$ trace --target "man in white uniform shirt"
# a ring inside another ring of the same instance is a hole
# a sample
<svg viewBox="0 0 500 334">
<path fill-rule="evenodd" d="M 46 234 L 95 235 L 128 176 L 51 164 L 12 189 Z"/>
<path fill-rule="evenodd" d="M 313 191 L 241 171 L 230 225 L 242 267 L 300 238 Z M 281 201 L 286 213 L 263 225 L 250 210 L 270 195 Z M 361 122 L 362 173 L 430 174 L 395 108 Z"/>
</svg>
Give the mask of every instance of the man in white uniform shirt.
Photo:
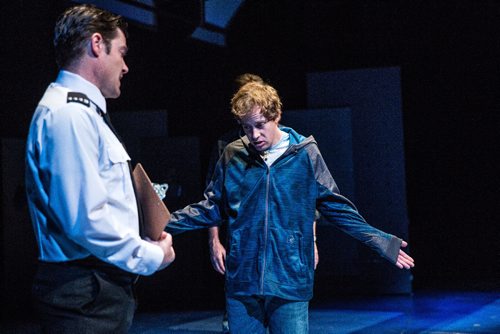
<svg viewBox="0 0 500 334">
<path fill-rule="evenodd" d="M 124 59 L 127 51 L 126 36 L 126 24 L 121 17 L 88 5 L 80 5 L 67 9 L 57 21 L 54 36 L 55 55 L 60 71 L 56 81 L 49 85 L 33 116 L 27 141 L 26 164 L 26 186 L 30 212 L 39 250 L 39 265 L 33 288 L 35 306 L 39 313 L 42 332 L 73 333 L 126 333 L 130 327 L 135 309 L 133 286 L 138 275 L 149 275 L 168 266 L 175 258 L 171 236 L 164 232 L 158 241 L 143 240 L 140 235 L 140 209 L 137 204 L 130 172 L 130 158 L 109 122 L 105 98 L 117 98 L 120 94 L 120 79 L 129 71 Z"/>
</svg>

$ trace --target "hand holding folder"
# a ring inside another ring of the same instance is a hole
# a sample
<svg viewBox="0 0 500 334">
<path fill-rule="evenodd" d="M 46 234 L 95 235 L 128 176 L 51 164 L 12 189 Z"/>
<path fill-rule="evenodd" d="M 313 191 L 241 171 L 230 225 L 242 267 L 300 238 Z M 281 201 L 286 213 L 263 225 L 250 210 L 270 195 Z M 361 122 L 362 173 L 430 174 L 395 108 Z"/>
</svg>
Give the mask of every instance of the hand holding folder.
<svg viewBox="0 0 500 334">
<path fill-rule="evenodd" d="M 164 230 L 170 219 L 170 212 L 155 190 L 150 179 L 141 164 L 139 162 L 135 167 L 132 174 L 136 190 L 136 195 L 140 204 L 141 205 L 144 219 L 143 221 L 144 235 L 155 241 L 160 239 L 161 234 Z"/>
</svg>

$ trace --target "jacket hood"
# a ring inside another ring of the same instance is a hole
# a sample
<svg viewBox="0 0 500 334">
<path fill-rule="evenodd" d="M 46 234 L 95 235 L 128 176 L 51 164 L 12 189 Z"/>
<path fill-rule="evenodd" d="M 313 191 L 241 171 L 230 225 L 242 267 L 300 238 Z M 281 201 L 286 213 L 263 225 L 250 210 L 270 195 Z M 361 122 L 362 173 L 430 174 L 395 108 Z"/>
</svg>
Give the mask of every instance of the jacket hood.
<svg viewBox="0 0 500 334">
<path fill-rule="evenodd" d="M 292 151 L 298 151 L 311 144 L 318 144 L 312 135 L 307 137 L 300 134 L 293 129 L 285 126 L 279 125 L 279 129 L 289 134 L 290 146 L 287 152 Z M 255 149 L 250 143 L 249 139 L 247 137 L 243 132 L 240 132 L 240 138 L 244 145 L 249 151 L 255 153 L 259 154 Z"/>
</svg>

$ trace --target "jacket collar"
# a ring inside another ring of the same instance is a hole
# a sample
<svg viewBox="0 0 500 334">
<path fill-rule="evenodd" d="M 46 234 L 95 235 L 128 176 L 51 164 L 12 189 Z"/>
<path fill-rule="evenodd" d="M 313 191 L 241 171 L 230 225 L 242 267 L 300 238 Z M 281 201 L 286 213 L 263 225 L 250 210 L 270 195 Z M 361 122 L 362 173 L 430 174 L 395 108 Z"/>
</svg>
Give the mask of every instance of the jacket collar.
<svg viewBox="0 0 500 334">
<path fill-rule="evenodd" d="M 317 144 L 313 136 L 306 137 L 300 134 L 293 129 L 285 126 L 279 125 L 279 129 L 289 134 L 290 145 L 283 155 L 284 156 L 291 152 L 295 152 L 301 149 L 310 144 Z M 259 152 L 250 144 L 250 142 L 244 133 L 241 130 L 240 134 L 240 138 L 243 144 L 248 151 L 254 155 L 259 156 Z"/>
</svg>

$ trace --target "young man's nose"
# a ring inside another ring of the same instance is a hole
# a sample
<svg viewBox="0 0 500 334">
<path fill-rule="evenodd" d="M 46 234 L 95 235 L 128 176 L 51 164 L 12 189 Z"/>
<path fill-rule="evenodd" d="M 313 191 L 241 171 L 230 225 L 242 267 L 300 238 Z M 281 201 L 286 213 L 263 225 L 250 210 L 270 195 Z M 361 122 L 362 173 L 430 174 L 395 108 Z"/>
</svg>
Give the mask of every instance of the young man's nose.
<svg viewBox="0 0 500 334">
<path fill-rule="evenodd" d="M 260 133 L 258 129 L 252 129 L 252 137 L 253 139 L 257 139 L 260 135 Z"/>
</svg>

